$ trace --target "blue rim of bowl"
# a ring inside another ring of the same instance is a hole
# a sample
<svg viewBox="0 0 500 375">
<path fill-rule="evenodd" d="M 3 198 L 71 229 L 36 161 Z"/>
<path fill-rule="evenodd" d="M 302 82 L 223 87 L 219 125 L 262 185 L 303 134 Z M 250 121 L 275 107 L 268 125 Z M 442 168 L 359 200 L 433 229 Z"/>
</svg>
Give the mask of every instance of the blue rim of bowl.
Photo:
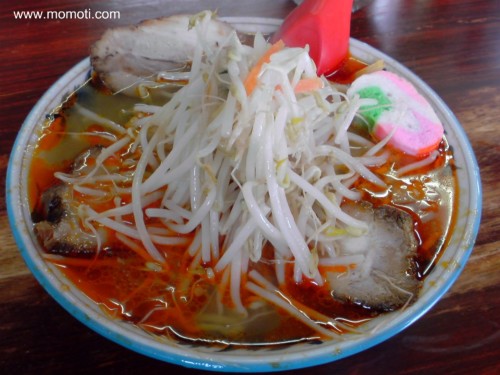
<svg viewBox="0 0 500 375">
<path fill-rule="evenodd" d="M 416 310 L 409 309 L 397 323 L 363 340 L 352 340 L 342 347 L 341 351 L 334 352 L 335 345 L 327 345 L 326 349 L 319 351 L 311 350 L 312 354 L 304 357 L 297 352 L 292 352 L 277 356 L 269 356 L 263 351 L 257 356 L 246 357 L 232 354 L 188 352 L 184 355 L 182 350 L 162 350 L 161 344 L 152 344 L 149 340 L 140 337 L 130 329 L 135 341 L 131 340 L 126 327 L 122 323 L 108 320 L 87 307 L 77 308 L 75 297 L 61 291 L 60 282 L 43 264 L 42 257 L 34 258 L 30 255 L 30 251 L 36 256 L 35 240 L 29 230 L 28 225 L 30 221 L 23 212 L 22 206 L 27 203 L 27 198 L 20 195 L 19 188 L 20 167 L 26 147 L 34 129 L 45 114 L 47 102 L 61 99 L 61 87 L 67 87 L 73 83 L 76 73 L 89 70 L 89 58 L 85 59 L 64 75 L 45 93 L 26 118 L 17 137 L 9 160 L 6 183 L 6 198 L 9 221 L 15 240 L 28 267 L 40 284 L 60 305 L 81 322 L 99 334 L 124 347 L 153 358 L 186 367 L 212 371 L 231 372 L 250 372 L 281 371 L 309 367 L 331 362 L 362 352 L 394 336 L 416 321 L 437 303 L 459 276 L 472 251 L 480 224 L 482 196 L 479 168 L 471 145 L 464 130 L 455 116 L 439 96 L 425 83 L 412 72 L 385 54 L 362 42 L 351 38 L 351 45 L 388 62 L 404 73 L 405 77 L 425 90 L 435 106 L 441 109 L 449 124 L 453 124 L 458 139 L 466 156 L 467 169 L 471 178 L 470 195 L 477 208 L 468 221 L 467 243 L 460 257 L 460 262 L 440 285 L 433 292 L 424 306 Z M 282 20 L 265 18 L 227 17 L 227 21 L 234 24 L 250 25 L 250 28 L 263 26 L 268 30 L 278 26 Z M 19 227 L 24 222 L 25 228 Z"/>
</svg>

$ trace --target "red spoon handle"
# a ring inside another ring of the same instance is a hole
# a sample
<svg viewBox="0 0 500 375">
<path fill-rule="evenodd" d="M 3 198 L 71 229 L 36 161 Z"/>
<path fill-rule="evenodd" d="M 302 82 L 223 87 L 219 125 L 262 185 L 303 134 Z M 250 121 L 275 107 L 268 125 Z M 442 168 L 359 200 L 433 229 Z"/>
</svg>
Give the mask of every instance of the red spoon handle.
<svg viewBox="0 0 500 375">
<path fill-rule="evenodd" d="M 272 40 L 276 41 L 282 39 L 288 47 L 304 47 L 309 44 L 311 58 L 316 62 L 318 75 L 333 73 L 348 55 L 350 30 L 350 24 L 353 0 L 306 0 L 292 11 L 284 21 L 279 30 L 273 35 Z"/>
</svg>

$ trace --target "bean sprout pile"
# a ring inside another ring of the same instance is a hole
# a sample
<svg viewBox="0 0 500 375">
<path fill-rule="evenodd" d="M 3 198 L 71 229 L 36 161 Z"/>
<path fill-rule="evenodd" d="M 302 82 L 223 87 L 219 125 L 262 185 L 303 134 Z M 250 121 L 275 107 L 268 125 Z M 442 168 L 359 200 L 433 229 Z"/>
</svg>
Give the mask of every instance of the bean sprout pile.
<svg viewBox="0 0 500 375">
<path fill-rule="evenodd" d="M 114 135 L 115 142 L 101 149 L 94 166 L 76 175 L 57 173 L 59 179 L 71 183 L 76 191 L 90 196 L 115 195 L 115 206 L 100 212 L 83 204 L 78 210 L 87 227 L 98 235 L 98 225 L 112 229 L 123 242 L 139 241 L 152 259 L 160 264 L 169 261 L 166 247 L 184 245 L 195 264 L 204 266 L 208 275 L 227 274 L 231 298 L 238 311 L 246 311 L 240 295 L 245 273 L 258 284 L 259 276 L 250 265 L 262 259 L 264 249 L 272 247 L 274 268 L 278 285 L 285 281 L 285 264 L 293 263 L 293 278 L 298 282 L 307 277 L 322 286 L 325 279 L 318 269 L 318 265 L 362 263 L 364 255 L 349 256 L 336 254 L 335 241 L 347 233 L 363 233 L 367 224 L 343 212 L 341 204 L 344 199 L 359 200 L 362 194 L 352 187 L 359 177 L 379 186 L 386 184 L 368 168 L 382 164 L 388 159 L 382 148 L 386 141 L 375 144 L 351 131 L 350 127 L 359 110 L 369 99 L 351 98 L 324 77 L 319 77 L 306 48 L 284 48 L 275 52 L 261 66 L 255 87 L 249 93 L 244 80 L 271 46 L 261 34 L 256 34 L 253 45 L 243 45 L 235 31 L 214 50 L 202 41 L 207 18 L 200 18 L 194 27 L 201 42 L 196 49 L 186 83 L 163 106 L 141 103 L 135 105 L 133 118 L 124 126 L 99 117 L 96 121 Z M 312 78 L 322 84 L 314 90 L 296 90 L 300 84 Z M 118 154 L 122 155 L 121 167 L 113 169 L 105 162 Z M 248 289 L 258 293 L 262 288 L 248 281 Z M 119 198 L 125 194 L 130 194 L 130 202 L 124 203 Z M 133 222 L 123 219 L 126 215 L 133 216 Z M 98 188 L 104 185 L 109 186 L 108 191 Z"/>
</svg>

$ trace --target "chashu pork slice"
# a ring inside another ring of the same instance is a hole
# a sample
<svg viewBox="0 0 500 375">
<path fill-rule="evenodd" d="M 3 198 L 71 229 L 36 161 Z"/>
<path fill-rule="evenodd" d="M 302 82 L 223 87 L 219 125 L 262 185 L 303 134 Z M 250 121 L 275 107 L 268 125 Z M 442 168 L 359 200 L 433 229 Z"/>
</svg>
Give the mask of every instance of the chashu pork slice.
<svg viewBox="0 0 500 375">
<path fill-rule="evenodd" d="M 66 183 L 60 183 L 49 188 L 41 194 L 41 211 L 34 215 L 36 218 L 34 226 L 34 231 L 43 247 L 47 252 L 60 255 L 71 256 L 79 256 L 84 257 L 94 255 L 98 247 L 98 242 L 95 234 L 84 228 L 78 213 L 79 204 L 73 196 L 73 190 L 70 184 Z M 71 170 L 72 175 L 76 177 L 89 170 L 91 163 L 88 159 L 95 159 L 100 153 L 102 149 L 100 146 L 94 146 L 78 155 L 72 165 Z"/>
<path fill-rule="evenodd" d="M 157 74 L 161 72 L 175 72 L 188 71 L 196 46 L 201 42 L 195 29 L 189 26 L 196 16 L 199 22 L 205 22 L 203 40 L 212 48 L 223 43 L 234 29 L 229 24 L 208 17 L 212 16 L 203 14 L 198 16 L 186 15 L 177 15 L 144 21 L 138 25 L 113 28 L 106 31 L 102 36 L 91 48 L 91 59 L 92 67 L 104 84 L 114 92 L 122 92 L 130 96 L 143 96 L 138 87 L 139 83 L 151 87 L 162 82 L 157 82 Z M 179 76 L 185 79 L 187 75 Z"/>
<path fill-rule="evenodd" d="M 327 278 L 334 297 L 343 301 L 348 301 L 378 311 L 393 311 L 415 301 L 417 297 L 421 284 L 417 277 L 417 268 L 415 258 L 418 244 L 414 230 L 412 217 L 404 211 L 393 207 L 385 206 L 374 208 L 370 203 L 352 204 L 344 206 L 345 211 L 353 216 L 366 221 L 369 225 L 368 231 L 359 235 L 349 235 L 337 242 L 337 251 L 342 255 L 363 255 L 365 260 L 345 273 L 330 273 Z"/>
<path fill-rule="evenodd" d="M 43 193 L 42 197 L 42 201 L 44 220 L 38 222 L 34 224 L 34 229 L 37 236 L 45 250 L 49 253 L 68 256 L 89 256 L 96 253 L 97 247 L 97 241 L 95 236 L 83 229 L 77 214 L 77 207 L 72 204 L 72 191 L 68 184 L 60 184 L 50 188 Z"/>
</svg>

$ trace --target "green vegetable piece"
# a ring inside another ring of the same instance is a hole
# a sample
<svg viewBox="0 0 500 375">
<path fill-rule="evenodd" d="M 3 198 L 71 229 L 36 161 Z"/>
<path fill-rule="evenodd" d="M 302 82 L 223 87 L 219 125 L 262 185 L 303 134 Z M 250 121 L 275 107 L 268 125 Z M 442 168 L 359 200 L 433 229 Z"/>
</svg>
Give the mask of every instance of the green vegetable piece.
<svg viewBox="0 0 500 375">
<path fill-rule="evenodd" d="M 373 105 L 365 105 L 360 108 L 360 112 L 367 122 L 369 132 L 372 132 L 378 119 L 384 111 L 390 110 L 392 102 L 390 100 L 379 87 L 375 86 L 370 86 L 362 89 L 358 91 L 358 95 L 362 98 L 369 98 L 377 100 L 377 104 Z"/>
</svg>

